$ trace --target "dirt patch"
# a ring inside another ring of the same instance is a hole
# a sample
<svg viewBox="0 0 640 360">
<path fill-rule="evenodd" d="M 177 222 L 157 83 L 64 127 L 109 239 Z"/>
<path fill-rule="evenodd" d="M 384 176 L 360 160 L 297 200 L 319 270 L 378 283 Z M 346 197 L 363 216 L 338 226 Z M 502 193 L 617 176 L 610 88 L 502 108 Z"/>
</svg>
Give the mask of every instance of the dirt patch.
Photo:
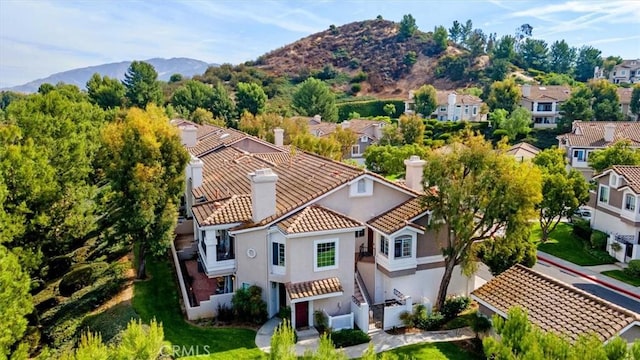
<svg viewBox="0 0 640 360">
<path fill-rule="evenodd" d="M 384 332 L 388 333 L 386 334 L 395 335 L 416 334 L 423 332 L 421 329 L 411 327 L 411 328 L 406 327 L 403 327 L 399 328 L 393 328 Z"/>
<path fill-rule="evenodd" d="M 122 263 L 128 264 L 125 274 L 126 281 L 121 291 L 113 297 L 96 309 L 89 315 L 94 315 L 112 307 L 119 304 L 123 304 L 130 305 L 133 297 L 133 283 L 135 279 L 135 271 L 133 268 L 134 254 L 131 252 L 117 260 L 117 262 Z"/>
</svg>

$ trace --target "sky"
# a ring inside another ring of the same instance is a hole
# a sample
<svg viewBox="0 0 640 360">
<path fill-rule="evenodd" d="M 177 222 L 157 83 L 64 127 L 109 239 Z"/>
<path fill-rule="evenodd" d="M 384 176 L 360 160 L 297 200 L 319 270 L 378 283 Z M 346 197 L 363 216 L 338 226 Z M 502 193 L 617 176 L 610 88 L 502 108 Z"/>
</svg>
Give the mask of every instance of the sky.
<svg viewBox="0 0 640 360">
<path fill-rule="evenodd" d="M 131 0 L 0 0 L 0 88 L 17 85 L 71 69 L 127 60 L 142 60 L 157 57 L 188 57 L 212 63 L 241 63 L 327 28 L 333 24 L 337 26 L 351 22 L 372 19 L 379 15 L 386 19 L 400 22 L 404 14 L 412 14 L 420 30 L 431 31 L 437 25 L 451 26 L 454 20 L 462 22 L 471 19 L 475 28 L 481 28 L 485 33 L 514 34 L 516 28 L 525 23 L 533 25 L 533 37 L 550 42 L 563 39 L 573 46 L 591 45 L 601 50 L 604 56 L 617 55 L 627 59 L 640 57 L 640 0 L 576 1 L 476 0 L 423 1 L 417 0 L 352 0 L 276 1 L 248 0 L 186 1 L 156 0 L 135 1 Z"/>
</svg>

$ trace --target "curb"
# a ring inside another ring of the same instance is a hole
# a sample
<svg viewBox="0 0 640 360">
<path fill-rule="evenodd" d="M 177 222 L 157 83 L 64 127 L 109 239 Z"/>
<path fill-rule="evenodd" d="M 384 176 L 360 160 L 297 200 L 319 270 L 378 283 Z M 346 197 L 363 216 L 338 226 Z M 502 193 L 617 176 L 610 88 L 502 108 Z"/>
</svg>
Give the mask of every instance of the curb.
<svg viewBox="0 0 640 360">
<path fill-rule="evenodd" d="M 599 284 L 636 299 L 640 300 L 640 295 L 631 291 L 625 289 L 607 282 L 601 280 L 596 277 L 585 274 L 570 267 L 568 267 L 557 262 L 548 259 L 544 257 L 537 256 L 538 260 L 545 262 L 562 269 L 571 272 L 580 276 L 588 279 Z"/>
</svg>

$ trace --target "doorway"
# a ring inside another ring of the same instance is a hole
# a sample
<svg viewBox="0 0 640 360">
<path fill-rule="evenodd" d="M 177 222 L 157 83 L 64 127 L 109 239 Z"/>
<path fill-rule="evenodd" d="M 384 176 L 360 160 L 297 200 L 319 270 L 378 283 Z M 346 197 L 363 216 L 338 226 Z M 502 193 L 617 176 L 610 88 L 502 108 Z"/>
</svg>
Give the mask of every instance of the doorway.
<svg viewBox="0 0 640 360">
<path fill-rule="evenodd" d="M 305 302 L 301 302 L 295 303 L 295 315 L 296 321 L 295 328 L 297 329 L 301 328 L 305 328 L 309 326 L 308 315 L 308 303 L 306 300 Z"/>
</svg>

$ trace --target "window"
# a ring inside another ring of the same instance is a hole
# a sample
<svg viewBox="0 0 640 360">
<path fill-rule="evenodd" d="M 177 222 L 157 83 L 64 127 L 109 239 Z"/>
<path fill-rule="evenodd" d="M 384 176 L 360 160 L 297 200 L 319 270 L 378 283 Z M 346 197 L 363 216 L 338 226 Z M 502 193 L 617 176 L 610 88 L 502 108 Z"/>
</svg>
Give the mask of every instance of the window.
<svg viewBox="0 0 640 360">
<path fill-rule="evenodd" d="M 352 156 L 360 155 L 360 146 L 358 145 L 353 145 L 351 149 L 351 152 Z"/>
<path fill-rule="evenodd" d="M 362 142 L 366 143 L 368 140 L 368 136 L 364 135 L 360 137 L 360 142 Z"/>
<path fill-rule="evenodd" d="M 607 186 L 601 185 L 600 186 L 599 197 L 599 201 L 608 204 L 609 198 L 609 189 Z"/>
<path fill-rule="evenodd" d="M 318 240 L 314 242 L 315 246 L 315 261 L 314 263 L 315 267 L 314 271 L 322 270 L 326 270 L 333 269 L 337 268 L 338 258 L 337 240 Z"/>
<path fill-rule="evenodd" d="M 447 110 L 447 108 L 445 107 L 440 107 L 440 111 L 442 112 L 446 112 Z"/>
<path fill-rule="evenodd" d="M 586 161 L 586 155 L 584 150 L 574 150 L 573 153 L 573 158 L 579 161 Z"/>
<path fill-rule="evenodd" d="M 359 179 L 357 183 L 357 193 L 361 194 L 366 192 L 366 184 L 365 179 Z"/>
<path fill-rule="evenodd" d="M 349 187 L 349 197 L 358 197 L 373 196 L 373 181 L 369 178 L 365 178 L 363 177 L 351 183 Z"/>
<path fill-rule="evenodd" d="M 474 114 L 472 115 L 477 115 L 477 106 L 474 106 L 473 109 L 472 113 Z"/>
<path fill-rule="evenodd" d="M 537 111 L 544 111 L 549 112 L 547 111 L 552 111 L 552 103 L 539 103 L 537 107 Z"/>
<path fill-rule="evenodd" d="M 618 180 L 618 176 L 615 174 L 611 173 L 609 179 L 609 185 L 613 187 L 617 187 Z"/>
<path fill-rule="evenodd" d="M 202 230 L 201 232 L 200 245 L 202 249 L 203 253 L 205 256 L 206 257 L 207 248 L 205 243 L 206 231 Z"/>
<path fill-rule="evenodd" d="M 626 70 L 621 70 L 620 73 L 620 75 L 625 76 L 626 74 Z"/>
<path fill-rule="evenodd" d="M 234 237 L 229 235 L 228 230 L 217 230 L 216 260 L 219 261 L 234 259 Z"/>
<path fill-rule="evenodd" d="M 380 243 L 380 253 L 388 257 L 389 249 L 389 242 L 388 238 L 384 237 L 382 237 Z"/>
<path fill-rule="evenodd" d="M 625 209 L 631 211 L 635 211 L 635 209 L 636 199 L 634 195 L 630 194 L 626 194 L 625 197 Z"/>
<path fill-rule="evenodd" d="M 365 233 L 365 232 L 364 228 L 363 230 L 359 230 L 355 232 L 355 237 L 357 238 L 364 237 Z"/>
<path fill-rule="evenodd" d="M 404 235 L 406 236 L 401 236 L 396 238 L 394 242 L 394 256 L 396 259 L 401 258 L 411 257 L 412 253 L 412 237 L 408 235 Z"/>
<path fill-rule="evenodd" d="M 285 244 L 274 242 L 272 244 L 272 265 L 277 266 L 285 266 Z"/>
</svg>

